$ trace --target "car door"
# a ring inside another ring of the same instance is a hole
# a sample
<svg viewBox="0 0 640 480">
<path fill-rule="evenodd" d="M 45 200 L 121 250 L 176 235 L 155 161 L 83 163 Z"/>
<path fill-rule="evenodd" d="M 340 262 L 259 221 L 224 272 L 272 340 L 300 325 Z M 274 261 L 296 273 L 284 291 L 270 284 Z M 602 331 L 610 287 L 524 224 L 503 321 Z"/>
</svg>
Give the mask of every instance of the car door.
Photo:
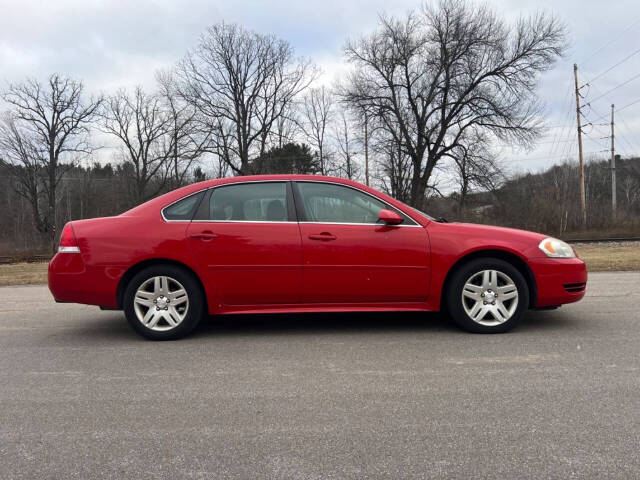
<svg viewBox="0 0 640 480">
<path fill-rule="evenodd" d="M 304 181 L 294 182 L 294 188 L 300 223 L 303 249 L 303 287 L 302 300 L 307 303 L 368 303 L 391 302 L 422 302 L 426 300 L 429 286 L 429 248 L 426 230 L 407 216 L 378 199 L 353 187 L 335 183 Z M 386 225 L 378 223 L 378 216 L 381 209 L 393 209 L 405 219 L 400 225 Z"/>
<path fill-rule="evenodd" d="M 207 290 L 215 294 L 216 301 L 229 305 L 287 304 L 300 302 L 302 278 L 301 264 L 302 252 L 299 228 L 296 221 L 290 181 L 270 181 L 266 182 L 249 182 L 219 186 L 211 189 L 203 200 L 194 219 L 188 227 L 187 236 L 192 253 L 203 269 Z"/>
</svg>

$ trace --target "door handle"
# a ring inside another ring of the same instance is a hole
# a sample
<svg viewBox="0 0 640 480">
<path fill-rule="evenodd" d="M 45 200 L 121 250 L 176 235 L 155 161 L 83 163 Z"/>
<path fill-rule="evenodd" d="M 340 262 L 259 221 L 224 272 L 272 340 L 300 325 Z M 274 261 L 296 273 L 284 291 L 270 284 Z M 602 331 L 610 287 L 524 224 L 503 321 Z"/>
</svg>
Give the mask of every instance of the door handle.
<svg viewBox="0 0 640 480">
<path fill-rule="evenodd" d="M 323 232 L 319 234 L 310 234 L 308 237 L 309 239 L 314 240 L 323 241 L 327 241 L 336 240 L 337 238 L 336 236 L 331 234 L 328 232 Z"/>
<path fill-rule="evenodd" d="M 206 230 L 199 233 L 195 233 L 191 234 L 190 235 L 191 238 L 198 239 L 205 241 L 210 241 L 218 237 L 218 235 L 217 235 L 211 231 L 207 230 Z"/>
</svg>

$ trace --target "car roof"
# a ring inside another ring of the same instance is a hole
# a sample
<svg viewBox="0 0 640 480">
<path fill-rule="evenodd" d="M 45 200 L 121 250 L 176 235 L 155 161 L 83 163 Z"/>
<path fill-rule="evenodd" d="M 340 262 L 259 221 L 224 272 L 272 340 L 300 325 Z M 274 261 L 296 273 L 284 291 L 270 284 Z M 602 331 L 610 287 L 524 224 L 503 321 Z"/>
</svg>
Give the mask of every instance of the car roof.
<svg viewBox="0 0 640 480">
<path fill-rule="evenodd" d="M 260 175 L 238 176 L 207 180 L 191 184 L 177 189 L 155 198 L 148 201 L 123 213 L 123 215 L 136 215 L 150 209 L 157 209 L 159 215 L 159 211 L 166 206 L 184 197 L 206 189 L 221 185 L 248 182 L 271 181 L 309 181 L 337 183 L 354 187 L 370 194 L 383 200 L 397 208 L 419 223 L 424 224 L 426 220 L 419 216 L 420 220 L 416 219 L 416 215 L 408 207 L 397 200 L 377 190 L 355 181 L 339 177 L 316 175 L 292 174 L 274 174 L 272 175 Z"/>
<path fill-rule="evenodd" d="M 324 181 L 328 181 L 349 184 L 359 185 L 357 182 L 343 178 L 330 176 L 303 174 L 272 174 L 268 175 L 258 175 L 238 176 L 207 180 L 193 185 L 212 186 L 221 184 L 254 181 L 275 181 L 280 180 L 284 181 L 291 180 L 303 180 Z"/>
</svg>

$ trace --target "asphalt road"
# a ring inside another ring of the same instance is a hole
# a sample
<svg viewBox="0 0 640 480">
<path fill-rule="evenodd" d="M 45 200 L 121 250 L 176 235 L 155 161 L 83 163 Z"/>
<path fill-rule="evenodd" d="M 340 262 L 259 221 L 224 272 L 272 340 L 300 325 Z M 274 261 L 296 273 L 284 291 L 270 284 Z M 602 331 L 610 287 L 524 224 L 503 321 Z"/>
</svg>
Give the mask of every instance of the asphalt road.
<svg viewBox="0 0 640 480">
<path fill-rule="evenodd" d="M 183 341 L 158 343 L 141 340 L 130 330 L 120 312 L 102 312 L 94 307 L 55 304 L 45 287 L 0 287 L 0 478 L 424 478 L 639 478 L 640 469 L 640 272 L 591 274 L 587 296 L 582 302 L 549 312 L 531 312 L 518 329 L 507 335 L 468 335 L 450 326 L 440 315 L 393 314 L 229 317 L 208 322 Z"/>
</svg>

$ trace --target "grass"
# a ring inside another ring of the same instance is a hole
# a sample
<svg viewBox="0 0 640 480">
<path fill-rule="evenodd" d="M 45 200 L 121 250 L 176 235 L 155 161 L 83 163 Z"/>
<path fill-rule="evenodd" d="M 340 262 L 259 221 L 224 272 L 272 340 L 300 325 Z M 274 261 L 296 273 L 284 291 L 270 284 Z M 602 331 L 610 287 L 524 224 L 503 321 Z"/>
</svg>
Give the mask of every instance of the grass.
<svg viewBox="0 0 640 480">
<path fill-rule="evenodd" d="M 4 264 L 0 265 L 0 286 L 35 284 L 47 284 L 47 272 L 48 262 L 38 262 L 36 263 L 24 263 Z"/>
<path fill-rule="evenodd" d="M 618 243 L 577 244 L 573 244 L 580 257 L 585 261 L 590 272 L 601 271 L 611 271 L 640 270 L 640 242 L 622 242 Z"/>
<path fill-rule="evenodd" d="M 580 244 L 574 245 L 580 257 L 585 261 L 590 272 L 603 271 L 640 270 L 640 242 Z M 44 262 L 37 263 L 24 263 L 4 264 L 0 265 L 0 286 L 35 284 L 47 284 L 47 269 L 48 263 Z"/>
</svg>

